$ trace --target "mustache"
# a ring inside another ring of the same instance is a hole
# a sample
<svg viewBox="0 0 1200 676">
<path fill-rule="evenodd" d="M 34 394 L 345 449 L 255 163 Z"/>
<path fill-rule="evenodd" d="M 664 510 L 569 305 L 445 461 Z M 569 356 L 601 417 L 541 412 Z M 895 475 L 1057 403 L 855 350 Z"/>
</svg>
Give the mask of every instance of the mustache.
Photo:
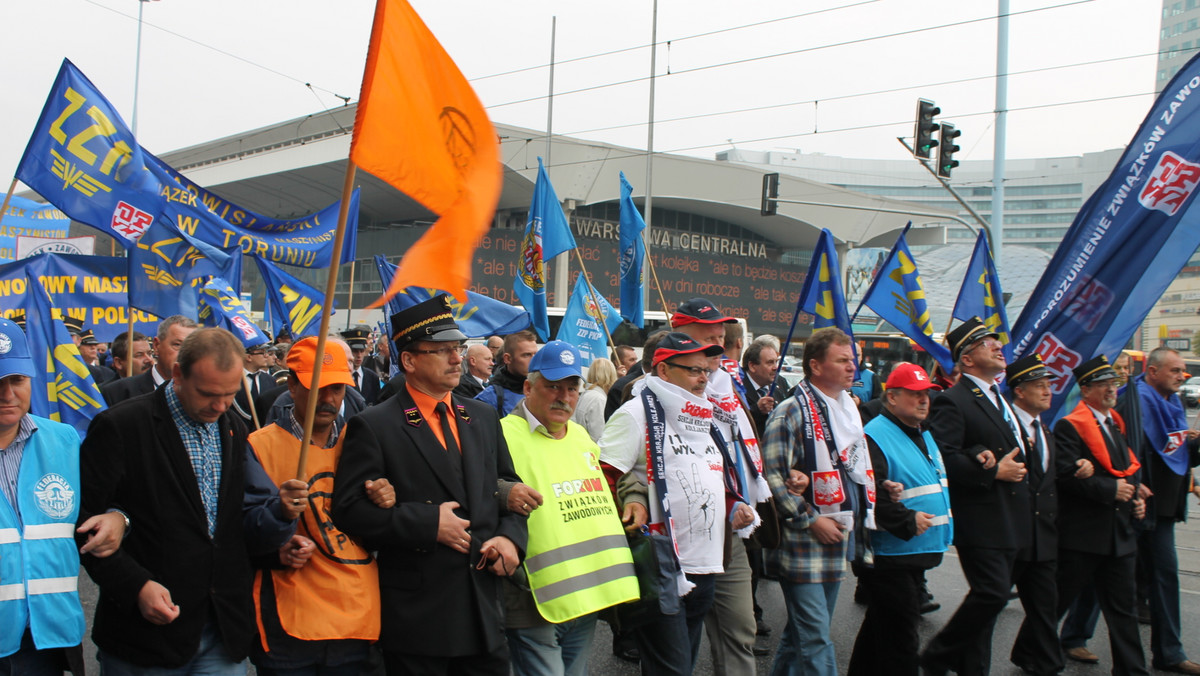
<svg viewBox="0 0 1200 676">
<path fill-rule="evenodd" d="M 569 413 L 573 412 L 572 407 L 565 403 L 555 401 L 557 402 L 553 402 L 549 405 L 550 410 L 560 410 L 565 411 Z"/>
<path fill-rule="evenodd" d="M 335 415 L 339 414 L 339 408 L 327 403 L 319 403 L 316 409 L 316 413 L 329 413 Z"/>
</svg>

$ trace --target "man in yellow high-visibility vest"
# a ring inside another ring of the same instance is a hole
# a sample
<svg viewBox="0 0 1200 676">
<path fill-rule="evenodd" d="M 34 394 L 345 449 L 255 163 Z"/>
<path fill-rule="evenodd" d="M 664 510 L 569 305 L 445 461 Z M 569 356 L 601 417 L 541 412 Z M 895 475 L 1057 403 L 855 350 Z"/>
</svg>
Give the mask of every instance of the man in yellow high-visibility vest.
<svg viewBox="0 0 1200 676">
<path fill-rule="evenodd" d="M 599 464 L 599 449 L 582 426 L 570 421 L 582 384 L 581 355 L 575 347 L 562 341 L 550 341 L 533 357 L 524 386 L 524 398 L 501 422 L 517 474 L 533 489 L 531 501 L 517 506 L 516 512 L 528 515 L 529 541 L 524 565 L 530 592 L 509 584 L 505 587 L 506 625 L 512 668 L 517 676 L 561 674 L 577 676 L 585 675 L 598 610 L 638 598 L 638 587 L 628 546 L 616 507 Z"/>
</svg>

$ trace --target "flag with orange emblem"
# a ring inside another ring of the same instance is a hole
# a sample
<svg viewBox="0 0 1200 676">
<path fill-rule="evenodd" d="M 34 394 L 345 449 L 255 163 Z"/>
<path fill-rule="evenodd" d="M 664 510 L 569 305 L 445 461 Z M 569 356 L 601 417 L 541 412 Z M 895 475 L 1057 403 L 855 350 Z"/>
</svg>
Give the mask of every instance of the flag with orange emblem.
<svg viewBox="0 0 1200 676">
<path fill-rule="evenodd" d="M 371 307 L 376 307 L 401 290 L 412 285 L 442 289 L 464 302 L 471 278 L 471 260 L 477 243 L 490 227 L 501 190 L 502 171 L 496 134 L 478 97 L 458 68 L 406 0 L 378 0 L 357 113 L 350 161 L 402 191 L 439 216 L 437 222 L 406 252 L 388 289 Z"/>
</svg>

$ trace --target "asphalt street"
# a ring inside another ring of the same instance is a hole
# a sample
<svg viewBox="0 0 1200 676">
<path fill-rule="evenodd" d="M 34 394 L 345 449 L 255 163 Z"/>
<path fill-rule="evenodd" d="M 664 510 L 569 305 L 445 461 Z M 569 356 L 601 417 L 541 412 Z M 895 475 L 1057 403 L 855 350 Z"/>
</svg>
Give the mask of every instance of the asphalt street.
<svg viewBox="0 0 1200 676">
<path fill-rule="evenodd" d="M 1190 513 L 1188 522 L 1177 525 L 1176 532 L 1180 569 L 1183 641 L 1190 658 L 1200 661 L 1200 501 L 1190 497 Z M 940 567 L 931 571 L 927 577 L 936 600 L 942 604 L 942 608 L 923 617 L 920 629 L 923 642 L 933 636 L 950 617 L 968 588 L 952 549 Z M 843 582 L 833 625 L 833 637 L 836 645 L 840 669 L 844 674 L 863 614 L 863 608 L 853 602 L 854 577 Z M 998 676 L 1018 676 L 1022 672 L 1008 662 L 1009 651 L 1024 615 L 1019 602 L 1012 601 L 1002 613 L 994 634 L 992 672 Z M 590 673 L 599 675 L 636 676 L 640 673 L 638 666 L 613 657 L 611 650 L 611 633 L 605 624 L 599 623 L 590 664 Z M 764 617 L 773 630 L 769 637 L 760 640 L 760 644 L 774 652 L 787 617 L 778 584 L 766 581 L 759 586 L 758 599 L 764 610 Z M 1089 648 L 1102 659 L 1099 665 L 1082 665 L 1068 660 L 1065 674 L 1076 676 L 1100 676 L 1111 672 L 1111 662 L 1105 623 L 1101 621 Z M 87 576 L 83 573 L 80 590 L 89 624 L 89 637 L 85 641 L 85 654 L 89 674 L 99 674 L 94 647 L 90 640 L 90 627 L 98 591 Z M 706 641 L 695 674 L 703 676 L 712 672 Z M 774 656 L 758 658 L 758 674 L 769 674 Z M 1142 625 L 1141 632 L 1149 665 L 1149 625 Z"/>
</svg>

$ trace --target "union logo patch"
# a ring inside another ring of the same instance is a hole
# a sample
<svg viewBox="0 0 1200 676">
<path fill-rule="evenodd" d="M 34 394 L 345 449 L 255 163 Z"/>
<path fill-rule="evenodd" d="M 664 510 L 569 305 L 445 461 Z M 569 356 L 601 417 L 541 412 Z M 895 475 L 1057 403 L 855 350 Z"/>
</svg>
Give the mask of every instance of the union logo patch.
<svg viewBox="0 0 1200 676">
<path fill-rule="evenodd" d="M 38 509 L 52 519 L 63 519 L 69 517 L 73 511 L 75 503 L 75 492 L 65 477 L 56 473 L 50 473 L 43 476 L 37 483 L 33 491 Z"/>
</svg>

